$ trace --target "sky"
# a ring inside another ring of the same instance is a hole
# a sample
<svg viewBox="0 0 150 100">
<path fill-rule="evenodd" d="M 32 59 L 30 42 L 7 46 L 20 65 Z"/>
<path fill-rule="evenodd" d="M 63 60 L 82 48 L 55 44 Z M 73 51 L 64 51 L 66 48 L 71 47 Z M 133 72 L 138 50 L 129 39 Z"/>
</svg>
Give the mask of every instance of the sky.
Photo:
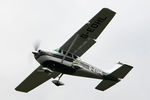
<svg viewBox="0 0 150 100">
<path fill-rule="evenodd" d="M 150 23 L 150 12 L 149 14 L 150 6 L 150 0 L 0 0 L 0 39 L 1 55 L 0 59 L 1 63 L 0 72 L 0 98 L 7 100 L 71 100 L 92 100 L 136 100 L 146 100 L 150 99 L 149 91 L 150 89 L 150 72 L 149 74 L 150 66 L 150 27 L 149 29 Z M 120 61 L 120 62 L 131 65 L 135 68 L 120 82 L 111 88 L 103 92 L 98 90 L 94 89 L 101 81 L 101 80 L 78 77 L 65 75 L 60 80 L 66 84 L 61 87 L 56 87 L 50 80 L 40 86 L 32 91 L 28 93 L 22 93 L 14 90 L 16 86 L 20 84 L 31 72 L 39 66 L 39 65 L 33 57 L 31 52 L 34 51 L 33 46 L 37 41 L 41 41 L 40 49 L 45 50 L 53 51 L 54 49 L 58 48 L 74 34 L 78 30 L 86 23 L 97 13 L 103 8 L 108 8 L 116 12 L 116 15 L 103 32 L 97 40 L 96 39 L 97 43 L 84 54 L 81 58 L 82 60 L 87 62 L 105 71 L 112 69 L 115 64 Z"/>
</svg>

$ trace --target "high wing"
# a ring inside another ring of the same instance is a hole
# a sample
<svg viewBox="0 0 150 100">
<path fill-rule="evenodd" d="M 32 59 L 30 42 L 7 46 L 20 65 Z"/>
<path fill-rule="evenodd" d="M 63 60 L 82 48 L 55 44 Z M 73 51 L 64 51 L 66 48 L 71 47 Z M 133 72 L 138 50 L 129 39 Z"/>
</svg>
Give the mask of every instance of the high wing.
<svg viewBox="0 0 150 100">
<path fill-rule="evenodd" d="M 96 41 L 95 41 L 101 33 L 111 20 L 113 18 L 116 13 L 113 11 L 107 8 L 104 8 L 98 13 L 87 23 L 78 31 L 62 46 L 61 47 L 60 49 L 64 51 L 68 51 L 68 52 L 78 56 L 80 57 L 81 56 L 93 45 L 94 45 Z M 70 47 L 71 45 L 71 49 Z M 69 52 L 68 50 L 69 48 Z"/>
<path fill-rule="evenodd" d="M 15 88 L 15 90 L 23 92 L 28 92 L 40 85 L 45 82 L 51 78 L 55 78 L 61 73 L 55 72 L 49 73 L 41 72 L 42 68 L 42 66 L 39 66 L 36 70 L 29 75 L 20 85 Z"/>
</svg>

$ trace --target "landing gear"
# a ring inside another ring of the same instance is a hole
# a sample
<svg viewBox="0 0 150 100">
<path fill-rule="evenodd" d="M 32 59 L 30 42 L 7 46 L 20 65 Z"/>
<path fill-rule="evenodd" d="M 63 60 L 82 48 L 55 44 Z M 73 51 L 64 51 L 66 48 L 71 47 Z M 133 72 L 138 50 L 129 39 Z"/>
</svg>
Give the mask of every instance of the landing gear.
<svg viewBox="0 0 150 100">
<path fill-rule="evenodd" d="M 62 74 L 60 75 L 58 80 L 53 80 L 52 82 L 57 86 L 61 86 L 65 84 L 59 81 L 63 74 Z"/>
</svg>

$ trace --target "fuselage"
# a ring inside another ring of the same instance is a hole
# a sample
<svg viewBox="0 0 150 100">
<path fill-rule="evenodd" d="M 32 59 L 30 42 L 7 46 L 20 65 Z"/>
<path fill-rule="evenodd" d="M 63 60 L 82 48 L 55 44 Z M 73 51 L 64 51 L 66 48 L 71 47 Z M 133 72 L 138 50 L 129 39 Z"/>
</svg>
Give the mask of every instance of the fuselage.
<svg viewBox="0 0 150 100">
<path fill-rule="evenodd" d="M 36 56 L 35 54 L 35 59 L 44 67 L 50 69 L 50 70 L 59 72 L 65 74 L 73 75 L 76 76 L 87 77 L 91 78 L 102 79 L 104 74 L 108 74 L 99 69 L 80 60 L 78 59 L 80 58 L 75 57 L 75 58 L 72 56 L 66 56 L 62 53 L 56 52 L 48 52 L 42 51 L 40 50 Z"/>
</svg>

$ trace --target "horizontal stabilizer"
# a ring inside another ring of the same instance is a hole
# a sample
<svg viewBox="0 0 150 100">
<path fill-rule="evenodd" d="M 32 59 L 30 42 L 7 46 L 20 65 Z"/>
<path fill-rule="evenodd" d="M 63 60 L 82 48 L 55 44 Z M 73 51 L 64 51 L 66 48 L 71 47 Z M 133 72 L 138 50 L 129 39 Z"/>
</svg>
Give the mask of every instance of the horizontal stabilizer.
<svg viewBox="0 0 150 100">
<path fill-rule="evenodd" d="M 105 80 L 102 81 L 102 82 L 97 85 L 95 89 L 97 89 L 103 91 L 109 88 L 117 83 L 118 81 Z"/>
<path fill-rule="evenodd" d="M 120 81 L 120 79 L 123 79 L 130 71 L 133 67 L 132 66 L 120 63 L 116 64 L 120 67 L 118 68 L 117 69 L 113 71 L 109 74 L 103 76 L 103 81 L 96 86 L 96 89 L 103 91 L 111 87 Z"/>
<path fill-rule="evenodd" d="M 120 67 L 111 73 L 108 75 L 110 75 L 117 78 L 124 78 L 130 71 L 133 67 L 129 65 L 119 63 L 120 65 Z"/>
</svg>

